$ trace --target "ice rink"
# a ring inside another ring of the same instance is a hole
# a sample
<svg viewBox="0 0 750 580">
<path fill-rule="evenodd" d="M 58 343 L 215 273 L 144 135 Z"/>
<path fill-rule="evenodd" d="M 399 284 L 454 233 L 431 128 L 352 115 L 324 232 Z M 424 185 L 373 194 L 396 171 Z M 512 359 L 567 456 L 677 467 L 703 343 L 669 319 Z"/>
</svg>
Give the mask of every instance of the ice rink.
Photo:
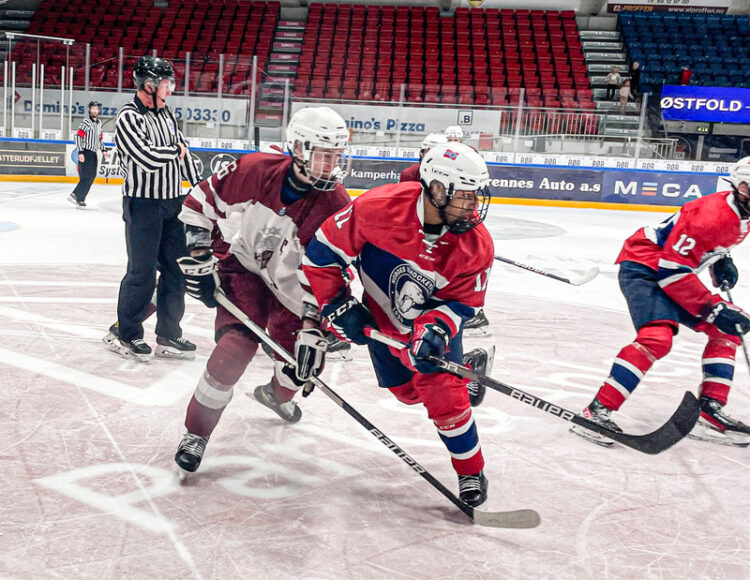
<svg viewBox="0 0 750 580">
<path fill-rule="evenodd" d="M 188 297 L 184 335 L 198 344 L 198 357 L 190 362 L 155 359 L 146 364 L 126 361 L 106 349 L 100 340 L 115 317 L 117 292 L 126 259 L 119 187 L 95 185 L 83 211 L 65 201 L 72 185 L 3 183 L 0 199 L 0 468 L 0 578 L 15 579 L 444 579 L 747 579 L 750 575 L 750 449 L 730 448 L 686 439 L 657 457 L 619 446 L 604 449 L 568 433 L 568 423 L 491 390 L 475 413 L 487 465 L 491 511 L 530 508 L 540 512 L 543 523 L 533 530 L 503 530 L 475 525 L 320 391 L 301 401 L 303 421 L 290 426 L 246 395 L 270 378 L 271 361 L 260 352 L 239 385 L 213 436 L 199 473 L 180 487 L 173 457 L 182 434 L 185 408 L 212 348 L 212 311 Z M 588 403 L 607 374 L 613 357 L 634 335 L 612 264 L 625 237 L 642 225 L 663 220 L 665 213 L 492 205 L 487 221 L 497 254 L 566 275 L 579 274 L 598 264 L 601 275 L 577 288 L 498 262 L 492 272 L 486 309 L 493 335 L 465 340 L 468 348 L 491 342 L 498 348 L 492 376 L 577 412 Z M 355 346 L 351 362 L 330 362 L 322 379 L 454 492 L 458 485 L 447 455 L 422 407 L 406 407 L 378 387 L 365 349 Z M 670 355 L 658 363 L 616 419 L 630 433 L 650 432 L 670 417 L 686 390 L 697 391 L 704 338 L 683 328 Z M 740 350 L 728 412 L 750 421 L 750 375 Z M 738 304 L 750 309 L 750 243 L 733 252 L 741 277 L 733 295 Z M 144 338 L 154 345 L 152 320 Z"/>
</svg>

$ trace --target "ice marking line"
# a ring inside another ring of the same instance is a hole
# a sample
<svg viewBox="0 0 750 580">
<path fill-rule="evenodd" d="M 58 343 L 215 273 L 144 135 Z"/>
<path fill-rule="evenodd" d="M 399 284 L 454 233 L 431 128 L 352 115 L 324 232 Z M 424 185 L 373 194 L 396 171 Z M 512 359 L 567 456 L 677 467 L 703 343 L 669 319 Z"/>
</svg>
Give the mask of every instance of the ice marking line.
<svg viewBox="0 0 750 580">
<path fill-rule="evenodd" d="M 134 387 L 117 381 L 95 375 L 43 359 L 22 354 L 16 351 L 0 348 L 0 363 L 23 369 L 33 374 L 45 376 L 55 380 L 139 405 L 164 407 L 173 405 L 183 398 L 188 389 L 189 381 L 176 379 L 175 375 L 191 374 L 192 378 L 198 373 L 193 364 L 181 365 L 179 369 L 169 368 L 165 377 L 145 388 Z M 193 361 L 183 361 L 187 363 L 197 363 L 201 367 L 206 364 L 202 357 Z"/>
<path fill-rule="evenodd" d="M 67 287 L 103 287 L 110 288 L 119 287 L 119 283 L 107 282 L 92 282 L 86 281 L 85 283 L 81 282 L 54 280 L 33 281 L 31 280 L 0 280 L 0 286 L 6 285 L 13 286 L 36 287 L 46 287 L 50 286 Z"/>
<path fill-rule="evenodd" d="M 9 303 L 40 303 L 81 304 L 113 304 L 117 302 L 117 298 L 78 298 L 56 297 L 24 297 L 4 296 L 0 298 L 0 302 Z"/>
</svg>

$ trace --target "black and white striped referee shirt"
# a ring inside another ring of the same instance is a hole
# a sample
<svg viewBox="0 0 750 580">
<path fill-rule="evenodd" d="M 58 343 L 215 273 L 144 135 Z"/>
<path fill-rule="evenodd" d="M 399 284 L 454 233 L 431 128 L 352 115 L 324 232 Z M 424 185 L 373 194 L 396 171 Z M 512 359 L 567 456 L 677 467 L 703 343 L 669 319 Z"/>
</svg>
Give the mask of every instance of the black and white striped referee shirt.
<svg viewBox="0 0 750 580">
<path fill-rule="evenodd" d="M 79 128 L 75 135 L 75 142 L 79 152 L 84 150 L 96 152 L 100 150 L 106 151 L 102 141 L 103 137 L 101 121 L 98 119 L 94 121 L 89 116 L 83 119 Z"/>
<path fill-rule="evenodd" d="M 182 160 L 178 159 L 180 151 L 177 143 L 187 144 L 175 121 L 173 114 L 166 106 L 156 110 L 147 108 L 136 95 L 133 101 L 123 106 L 118 113 L 116 124 L 115 142 L 120 158 L 120 165 L 124 180 L 122 192 L 124 196 L 151 199 L 173 199 L 182 195 L 182 183 L 183 177 L 193 186 L 200 182 L 200 177 L 189 152 Z"/>
</svg>

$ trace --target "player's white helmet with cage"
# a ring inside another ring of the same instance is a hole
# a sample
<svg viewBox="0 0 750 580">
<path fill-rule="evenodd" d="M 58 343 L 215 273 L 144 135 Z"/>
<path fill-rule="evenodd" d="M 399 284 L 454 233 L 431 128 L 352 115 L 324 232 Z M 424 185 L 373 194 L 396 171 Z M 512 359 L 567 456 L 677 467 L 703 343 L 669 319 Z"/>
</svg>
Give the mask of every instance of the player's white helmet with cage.
<svg viewBox="0 0 750 580">
<path fill-rule="evenodd" d="M 321 190 L 331 190 L 346 177 L 351 161 L 348 153 L 349 131 L 343 118 L 335 111 L 328 107 L 308 107 L 299 110 L 291 117 L 286 129 L 286 147 L 305 175 L 311 179 L 314 188 Z"/>
<path fill-rule="evenodd" d="M 731 167 L 729 178 L 725 178 L 733 185 L 735 189 L 739 189 L 741 183 L 745 183 L 750 187 L 750 157 L 744 157 Z"/>
<path fill-rule="evenodd" d="M 420 159 L 432 148 L 438 145 L 447 143 L 447 139 L 443 134 L 437 133 L 431 133 L 426 136 L 422 142 L 420 149 Z"/>
<path fill-rule="evenodd" d="M 455 125 L 447 127 L 444 134 L 446 138 L 449 142 L 462 142 L 464 136 L 464 132 L 460 126 Z"/>
<path fill-rule="evenodd" d="M 439 211 L 444 224 L 454 233 L 462 233 L 470 230 L 484 221 L 490 200 L 489 185 L 489 173 L 484 159 L 472 148 L 461 143 L 453 142 L 434 146 L 424 157 L 420 165 L 420 179 L 425 193 L 430 201 Z M 471 216 L 466 219 L 449 221 L 445 211 L 453 202 L 456 192 L 476 192 L 476 208 Z"/>
</svg>

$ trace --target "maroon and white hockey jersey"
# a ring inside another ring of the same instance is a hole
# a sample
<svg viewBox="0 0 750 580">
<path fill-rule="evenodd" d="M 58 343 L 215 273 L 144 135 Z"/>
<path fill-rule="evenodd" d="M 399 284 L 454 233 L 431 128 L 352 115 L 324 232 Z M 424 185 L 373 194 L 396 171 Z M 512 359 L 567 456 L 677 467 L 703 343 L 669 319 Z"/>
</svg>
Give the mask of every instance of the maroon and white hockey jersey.
<svg viewBox="0 0 750 580">
<path fill-rule="evenodd" d="M 282 200 L 282 189 L 293 158 L 276 154 L 254 153 L 243 156 L 192 188 L 184 203 L 180 218 L 184 223 L 204 228 L 210 231 L 217 225 L 223 238 L 230 244 L 229 250 L 245 268 L 261 277 L 280 302 L 293 313 L 301 317 L 303 301 L 315 304 L 314 298 L 300 283 L 299 272 L 304 250 L 324 220 L 345 206 L 351 200 L 342 184 L 338 184 L 334 190 L 327 192 L 312 190 L 293 203 L 285 204 Z"/>
</svg>

